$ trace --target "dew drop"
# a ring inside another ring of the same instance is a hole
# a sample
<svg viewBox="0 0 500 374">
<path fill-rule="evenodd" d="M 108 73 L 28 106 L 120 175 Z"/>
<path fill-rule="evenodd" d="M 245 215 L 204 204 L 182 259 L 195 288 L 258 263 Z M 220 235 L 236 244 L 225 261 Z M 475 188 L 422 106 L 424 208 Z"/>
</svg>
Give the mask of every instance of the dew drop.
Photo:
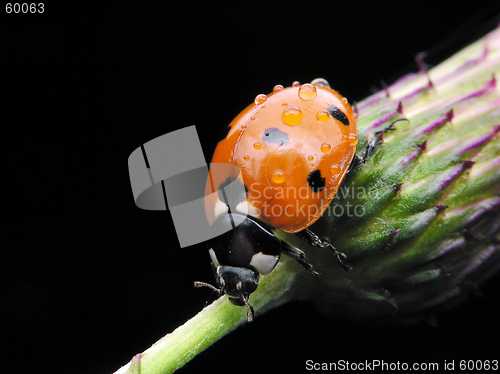
<svg viewBox="0 0 500 374">
<path fill-rule="evenodd" d="M 293 87 L 299 86 L 300 84 L 300 82 L 298 81 L 294 81 L 292 84 Z"/>
<path fill-rule="evenodd" d="M 341 101 L 342 101 L 342 103 L 346 105 L 347 103 L 348 105 L 348 99 L 344 97 L 343 97 Z"/>
<path fill-rule="evenodd" d="M 257 150 L 261 149 L 261 144 L 258 142 L 257 142 L 253 144 L 254 149 Z"/>
<path fill-rule="evenodd" d="M 302 112 L 298 107 L 294 106 L 288 106 L 283 112 L 281 117 L 284 124 L 291 126 L 295 126 L 300 124 L 301 123 L 303 118 L 303 114 Z"/>
<path fill-rule="evenodd" d="M 358 114 L 354 113 L 353 116 L 356 121 L 358 117 Z"/>
<path fill-rule="evenodd" d="M 273 172 L 272 177 L 272 181 L 277 184 L 280 184 L 284 182 L 286 178 L 285 175 L 285 174 L 281 169 L 277 169 Z"/>
<path fill-rule="evenodd" d="M 307 159 L 308 159 L 309 162 L 312 162 L 314 159 L 315 158 L 311 155 L 309 155 Z"/>
<path fill-rule="evenodd" d="M 288 103 L 286 102 L 282 102 L 282 106 L 286 107 L 287 105 L 288 107 Z"/>
<path fill-rule="evenodd" d="M 331 165 L 330 170 L 333 175 L 335 175 L 340 173 L 340 167 L 337 163 Z"/>
<path fill-rule="evenodd" d="M 243 157 L 244 161 L 249 161 L 250 159 L 249 155 L 246 155 Z"/>
<path fill-rule="evenodd" d="M 323 143 L 321 147 L 322 152 L 326 153 L 330 152 L 331 149 L 331 145 L 327 143 Z"/>
<path fill-rule="evenodd" d="M 322 78 L 315 78 L 311 83 L 311 84 L 316 85 L 328 87 L 330 87 L 328 81 Z"/>
<path fill-rule="evenodd" d="M 319 121 L 324 122 L 328 122 L 330 115 L 328 111 L 326 110 L 321 110 L 317 113 L 316 117 Z"/>
<path fill-rule="evenodd" d="M 347 141 L 348 143 L 348 139 L 347 135 L 343 135 L 342 140 L 342 142 L 346 143 Z"/>
<path fill-rule="evenodd" d="M 274 94 L 275 93 L 283 90 L 284 88 L 283 86 L 278 84 L 279 85 L 275 85 L 273 89 Z"/>
<path fill-rule="evenodd" d="M 260 94 L 258 95 L 257 95 L 254 101 L 255 104 L 258 105 L 262 104 L 267 100 L 267 96 L 264 94 Z"/>
<path fill-rule="evenodd" d="M 358 136 L 354 133 L 352 133 L 348 135 L 349 144 L 354 147 L 355 146 L 357 145 L 358 141 Z"/>
<path fill-rule="evenodd" d="M 304 100 L 310 100 L 314 99 L 317 95 L 317 91 L 315 86 L 309 83 L 307 83 L 300 86 L 298 92 L 299 97 Z"/>
</svg>

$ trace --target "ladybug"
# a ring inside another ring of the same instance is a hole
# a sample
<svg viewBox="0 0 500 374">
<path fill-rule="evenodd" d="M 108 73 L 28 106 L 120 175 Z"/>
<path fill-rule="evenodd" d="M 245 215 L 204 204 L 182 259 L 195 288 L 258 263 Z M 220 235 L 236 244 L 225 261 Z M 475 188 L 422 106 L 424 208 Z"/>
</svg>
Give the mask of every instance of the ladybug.
<svg viewBox="0 0 500 374">
<path fill-rule="evenodd" d="M 353 111 L 347 99 L 331 88 L 326 80 L 320 78 L 305 84 L 294 83 L 291 87 L 275 86 L 272 93 L 258 95 L 253 103 L 240 113 L 229 125 L 225 138 L 219 142 L 214 153 L 206 187 L 205 208 L 210 227 L 210 238 L 207 242 L 218 287 L 202 282 L 194 282 L 197 287 L 205 286 L 227 295 L 233 304 L 248 307 L 248 321 L 253 320 L 253 309 L 248 301 L 250 294 L 257 289 L 260 275 L 268 275 L 277 264 L 282 253 L 291 256 L 310 273 L 319 276 L 306 261 L 304 252 L 277 237 L 276 233 L 281 231 L 294 234 L 306 242 L 318 248 L 330 247 L 346 270 L 350 268 L 340 260 L 345 256 L 329 243 L 324 241 L 307 228 L 321 217 L 335 196 L 345 176 L 352 165 L 358 140 L 356 122 L 357 116 Z M 224 164 L 236 166 L 220 172 L 215 170 L 215 166 Z"/>
</svg>

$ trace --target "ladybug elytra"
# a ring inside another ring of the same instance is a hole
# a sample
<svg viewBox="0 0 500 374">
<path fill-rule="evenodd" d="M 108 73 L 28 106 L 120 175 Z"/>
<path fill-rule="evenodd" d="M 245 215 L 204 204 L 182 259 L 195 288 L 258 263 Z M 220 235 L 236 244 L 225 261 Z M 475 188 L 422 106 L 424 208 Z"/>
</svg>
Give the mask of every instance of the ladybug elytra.
<svg viewBox="0 0 500 374">
<path fill-rule="evenodd" d="M 334 251 L 343 266 L 341 254 L 329 243 L 323 241 L 308 229 L 325 211 L 335 196 L 354 159 L 358 139 L 355 115 L 346 98 L 330 88 L 325 79 L 317 79 L 309 83 L 300 85 L 296 81 L 291 87 L 275 86 L 272 93 L 258 95 L 253 103 L 240 113 L 229 126 L 226 137 L 218 143 L 212 159 L 212 165 L 207 183 L 205 204 L 207 217 L 211 225 L 211 233 L 208 245 L 219 289 L 204 282 L 196 282 L 195 286 L 208 286 L 222 294 L 227 294 L 233 304 L 248 307 L 248 320 L 253 320 L 253 310 L 248 301 L 249 295 L 257 289 L 260 275 L 269 274 L 275 267 L 283 253 L 291 256 L 312 274 L 318 275 L 304 259 L 305 253 L 275 236 L 278 230 L 293 234 L 316 247 L 328 247 Z M 211 169 L 218 164 L 231 164 L 238 167 L 239 174 L 229 172 L 217 173 Z M 225 192 L 231 184 L 240 184 L 239 193 L 228 196 Z M 218 189 L 218 194 L 210 193 Z"/>
</svg>

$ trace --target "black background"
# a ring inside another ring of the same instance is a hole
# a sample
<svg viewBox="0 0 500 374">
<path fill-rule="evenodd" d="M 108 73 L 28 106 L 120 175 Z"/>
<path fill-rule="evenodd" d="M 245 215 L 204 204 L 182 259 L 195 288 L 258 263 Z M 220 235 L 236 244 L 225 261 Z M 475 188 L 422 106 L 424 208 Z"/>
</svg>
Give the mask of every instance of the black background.
<svg viewBox="0 0 500 374">
<path fill-rule="evenodd" d="M 2 130 L 4 231 L 2 237 L 0 333 L 8 348 L 3 354 L 1 367 L 12 367 L 16 373 L 111 373 L 201 310 L 209 293 L 192 288 L 193 280 L 213 281 L 208 256 L 203 245 L 180 250 L 169 213 L 144 211 L 134 205 L 126 164 L 130 153 L 145 142 L 176 129 L 196 125 L 208 161 L 225 126 L 260 93 L 270 93 L 275 84 L 289 85 L 295 80 L 306 82 L 322 76 L 351 101 L 364 99 L 377 86 L 416 69 L 413 59 L 418 52 L 428 50 L 427 63 L 435 64 L 497 24 L 500 7 L 495 1 L 477 1 L 466 6 L 449 2 L 417 1 L 402 5 L 400 1 L 361 3 L 336 1 L 288 3 L 253 2 L 233 4 L 185 2 L 181 5 L 145 5 L 124 2 L 111 6 L 79 2 L 66 5 L 62 2 L 46 3 L 44 15 L 4 15 L 2 87 L 9 99 L 3 101 Z M 465 359 L 498 360 L 498 344 L 493 343 L 500 333 L 498 317 L 500 279 L 498 275 L 482 286 L 484 297 L 472 297 L 467 303 L 439 317 L 437 328 L 424 323 L 406 327 L 370 327 L 326 319 L 307 303 L 291 303 L 257 318 L 253 324 L 238 329 L 201 354 L 179 372 L 251 373 L 278 370 L 295 373 L 304 372 L 307 359 L 319 362 L 381 360 L 388 362 L 439 362 Z"/>
</svg>

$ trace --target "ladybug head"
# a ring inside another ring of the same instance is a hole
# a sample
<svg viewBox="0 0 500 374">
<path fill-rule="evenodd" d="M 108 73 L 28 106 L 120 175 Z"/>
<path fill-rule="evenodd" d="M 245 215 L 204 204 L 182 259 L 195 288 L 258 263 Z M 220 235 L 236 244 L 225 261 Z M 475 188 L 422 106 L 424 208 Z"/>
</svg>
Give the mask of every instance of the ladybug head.
<svg viewBox="0 0 500 374">
<path fill-rule="evenodd" d="M 253 317 L 253 310 L 248 302 L 249 296 L 257 289 L 260 274 L 265 275 L 272 271 L 278 262 L 281 254 L 281 241 L 273 235 L 271 227 L 253 218 L 235 213 L 226 213 L 219 216 L 210 227 L 210 240 L 207 242 L 219 289 L 201 282 L 197 282 L 196 286 L 208 286 L 222 294 L 228 294 L 230 301 L 235 305 L 248 307 L 248 317 L 250 321 Z"/>
<path fill-rule="evenodd" d="M 201 282 L 195 282 L 195 287 L 208 287 L 219 293 L 220 295 L 227 294 L 231 303 L 238 306 L 245 306 L 249 309 L 247 315 L 248 321 L 252 321 L 254 312 L 252 307 L 248 302 L 249 296 L 257 289 L 259 280 L 259 274 L 256 270 L 249 268 L 226 266 L 222 265 L 217 267 L 216 274 L 217 282 L 220 288 L 217 288 L 207 283 Z"/>
<path fill-rule="evenodd" d="M 251 306 L 248 302 L 249 296 L 257 289 L 259 280 L 259 274 L 256 270 L 248 268 L 227 266 L 218 266 L 216 273 L 217 275 L 217 281 L 220 286 L 220 292 L 223 294 L 227 294 L 231 303 L 238 306 L 247 306 L 249 310 L 249 320 L 251 315 L 253 315 L 253 310 Z"/>
</svg>

